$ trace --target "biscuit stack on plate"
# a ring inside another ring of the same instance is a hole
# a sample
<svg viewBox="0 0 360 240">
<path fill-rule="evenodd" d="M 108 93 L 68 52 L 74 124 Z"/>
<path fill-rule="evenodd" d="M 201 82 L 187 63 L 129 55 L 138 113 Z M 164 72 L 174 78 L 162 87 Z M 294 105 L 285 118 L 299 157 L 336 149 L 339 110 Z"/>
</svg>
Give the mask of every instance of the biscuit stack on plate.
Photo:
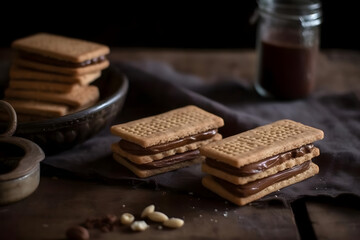
<svg viewBox="0 0 360 240">
<path fill-rule="evenodd" d="M 202 182 L 204 186 L 224 198 L 238 205 L 243 205 L 256 200 L 272 192 L 304 180 L 318 173 L 319 167 L 310 160 L 320 154 L 318 147 L 314 147 L 313 142 L 322 139 L 324 135 L 323 131 L 289 120 L 281 120 L 276 122 L 241 133 L 207 145 L 200 148 L 201 154 L 207 157 L 202 166 L 202 170 L 209 174 L 203 178 Z"/>
<path fill-rule="evenodd" d="M 86 108 L 94 104 L 99 98 L 99 89 L 95 86 L 89 84 L 101 76 L 101 71 L 109 66 L 109 62 L 105 56 L 110 52 L 107 46 L 87 41 L 44 33 L 40 33 L 17 40 L 12 43 L 12 47 L 18 52 L 10 70 L 10 79 L 9 86 L 5 92 L 5 100 L 9 102 L 16 110 L 20 120 L 29 121 L 57 117 Z"/>
<path fill-rule="evenodd" d="M 217 116 L 203 110 L 195 106 L 186 106 L 161 114 L 125 123 L 112 126 L 111 133 L 122 138 L 112 145 L 113 157 L 118 162 L 127 168 L 139 177 L 143 178 L 189 166 L 203 161 L 204 157 L 200 156 L 198 148 L 202 145 L 219 140 L 223 137 L 217 132 L 218 128 L 224 125 L 223 119 Z"/>
</svg>

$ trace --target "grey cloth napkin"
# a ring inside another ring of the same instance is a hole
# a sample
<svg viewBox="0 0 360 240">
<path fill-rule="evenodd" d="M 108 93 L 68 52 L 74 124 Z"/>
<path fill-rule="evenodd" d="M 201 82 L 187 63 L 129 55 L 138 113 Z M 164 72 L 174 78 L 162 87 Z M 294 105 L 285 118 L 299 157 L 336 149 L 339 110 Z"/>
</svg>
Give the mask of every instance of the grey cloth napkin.
<svg viewBox="0 0 360 240">
<path fill-rule="evenodd" d="M 110 67 L 119 69 L 128 77 L 130 84 L 128 96 L 123 109 L 114 123 L 120 123 L 164 112 L 179 107 L 191 104 L 196 105 L 223 118 L 225 122 L 225 126 L 219 130 L 223 137 L 230 136 L 252 128 L 285 118 L 294 120 L 321 129 L 325 132 L 325 138 L 315 143 L 320 149 L 321 155 L 313 160 L 320 168 L 320 173 L 311 178 L 271 194 L 262 200 L 277 198 L 289 202 L 305 196 L 314 196 L 325 195 L 333 197 L 343 194 L 353 194 L 360 197 L 360 131 L 360 107 L 359 100 L 356 94 L 351 92 L 344 94 L 316 93 L 305 99 L 289 101 L 267 100 L 259 97 L 253 90 L 251 86 L 245 86 L 235 79 L 220 79 L 216 83 L 210 84 L 206 83 L 197 77 L 178 73 L 166 64 L 149 62 L 145 63 L 116 63 Z M 125 184 L 140 185 L 172 189 L 177 191 L 197 194 L 207 196 L 215 196 L 200 185 L 203 174 L 199 166 L 194 166 L 163 174 L 145 179 L 139 179 L 112 159 L 110 147 L 111 143 L 116 142 L 119 138 L 111 135 L 108 128 L 99 134 L 84 143 L 64 152 L 46 158 L 43 164 L 69 171 L 84 177 L 105 179 Z"/>
</svg>

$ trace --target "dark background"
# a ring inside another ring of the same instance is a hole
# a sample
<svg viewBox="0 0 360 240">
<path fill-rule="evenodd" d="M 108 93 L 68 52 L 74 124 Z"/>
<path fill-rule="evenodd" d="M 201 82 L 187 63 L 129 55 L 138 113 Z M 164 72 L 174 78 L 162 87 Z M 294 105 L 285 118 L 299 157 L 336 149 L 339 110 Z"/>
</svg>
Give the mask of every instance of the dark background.
<svg viewBox="0 0 360 240">
<path fill-rule="evenodd" d="M 51 5 L 25 6 L 19 3 L 18 7 L 3 7 L 0 16 L 1 29 L 0 47 L 9 47 L 13 40 L 38 32 L 47 32 L 94 41 L 106 44 L 112 47 L 141 47 L 164 48 L 255 48 L 255 26 L 248 22 L 256 7 L 256 1 L 248 0 L 240 1 L 233 4 L 218 3 L 211 4 L 206 2 L 206 6 L 194 6 L 190 4 L 175 2 L 152 5 L 136 2 L 132 6 L 124 5 L 121 0 L 114 6 L 99 0 L 93 3 L 87 2 L 82 6 L 75 6 L 71 3 L 61 2 L 52 2 Z M 359 50 L 360 41 L 359 32 L 359 9 L 355 1 L 347 1 L 323 0 L 323 23 L 321 27 L 321 48 L 338 48 Z"/>
</svg>

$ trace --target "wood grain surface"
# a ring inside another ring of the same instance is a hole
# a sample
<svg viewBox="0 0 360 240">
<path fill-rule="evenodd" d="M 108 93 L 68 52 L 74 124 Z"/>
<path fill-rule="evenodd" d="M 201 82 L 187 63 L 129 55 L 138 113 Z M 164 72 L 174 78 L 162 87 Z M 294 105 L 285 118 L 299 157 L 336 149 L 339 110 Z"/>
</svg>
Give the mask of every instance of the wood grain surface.
<svg viewBox="0 0 360 240">
<path fill-rule="evenodd" d="M 132 188 L 116 185 L 106 185 L 92 182 L 77 180 L 58 179 L 43 177 L 37 191 L 28 198 L 20 202 L 0 208 L 0 226 L 3 239 L 64 239 L 67 228 L 71 226 L 83 223 L 88 217 L 103 217 L 107 214 L 115 214 L 119 216 L 123 213 L 128 212 L 133 214 L 138 221 L 143 208 L 153 203 L 157 211 L 161 211 L 171 217 L 178 217 L 184 219 L 185 223 L 182 228 L 173 230 L 165 228 L 159 229 L 160 224 L 146 220 L 151 227 L 144 232 L 134 233 L 126 226 L 121 225 L 115 228 L 112 232 L 104 233 L 97 229 L 90 230 L 91 239 L 237 239 L 265 239 L 299 239 L 293 215 L 291 209 L 278 202 L 264 202 L 239 208 L 215 196 L 211 198 L 202 198 L 190 193 L 179 193 L 171 191 L 145 189 L 141 188 Z"/>
</svg>

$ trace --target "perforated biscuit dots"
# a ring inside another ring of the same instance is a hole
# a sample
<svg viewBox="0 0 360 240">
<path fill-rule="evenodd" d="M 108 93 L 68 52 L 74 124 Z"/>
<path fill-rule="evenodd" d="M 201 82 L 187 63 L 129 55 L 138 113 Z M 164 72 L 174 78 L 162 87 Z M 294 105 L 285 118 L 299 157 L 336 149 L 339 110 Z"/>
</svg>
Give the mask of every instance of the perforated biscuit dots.
<svg viewBox="0 0 360 240">
<path fill-rule="evenodd" d="M 249 152 L 253 150 L 262 146 L 268 146 L 274 143 L 282 141 L 287 139 L 301 134 L 310 129 L 306 126 L 300 126 L 289 121 L 288 122 L 284 121 L 286 123 L 283 125 L 272 126 L 267 129 L 252 130 L 251 134 L 243 136 L 239 136 L 230 141 L 226 142 L 225 144 L 212 146 L 212 148 L 227 155 L 236 156 L 241 153 Z"/>
<path fill-rule="evenodd" d="M 189 124 L 193 124 L 197 122 L 201 122 L 209 116 L 199 112 L 174 112 L 166 116 L 162 115 L 156 116 L 149 122 L 144 123 L 140 122 L 130 126 L 122 126 L 120 129 L 138 136 L 145 137 L 152 135 L 156 133 L 168 131 L 169 128 L 181 127 L 185 127 Z"/>
</svg>

